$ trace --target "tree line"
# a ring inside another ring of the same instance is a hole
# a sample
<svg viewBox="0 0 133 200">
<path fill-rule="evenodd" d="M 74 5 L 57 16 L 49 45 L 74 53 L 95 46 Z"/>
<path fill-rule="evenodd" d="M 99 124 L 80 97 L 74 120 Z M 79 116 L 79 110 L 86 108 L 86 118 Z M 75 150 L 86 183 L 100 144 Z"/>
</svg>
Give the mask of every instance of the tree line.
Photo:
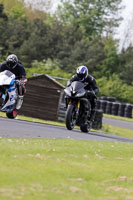
<svg viewBox="0 0 133 200">
<path fill-rule="evenodd" d="M 78 66 L 83 64 L 87 66 L 90 74 L 91 74 L 96 78 L 100 88 L 100 95 L 109 95 L 117 97 L 118 100 L 133 103 L 133 56 L 132 58 L 133 49 L 132 45 L 118 53 L 118 40 L 114 39 L 113 35 L 115 31 L 115 28 L 119 26 L 122 19 L 117 14 L 121 9 L 121 0 L 72 0 L 74 1 L 66 0 L 61 0 L 61 2 L 54 14 L 48 13 L 25 5 L 23 0 L 21 1 L 13 0 L 10 6 L 7 4 L 7 0 L 4 0 L 0 5 L 0 57 L 1 63 L 9 53 L 15 53 L 26 68 L 27 75 L 31 77 L 33 73 L 46 73 L 50 75 L 70 78 Z"/>
</svg>

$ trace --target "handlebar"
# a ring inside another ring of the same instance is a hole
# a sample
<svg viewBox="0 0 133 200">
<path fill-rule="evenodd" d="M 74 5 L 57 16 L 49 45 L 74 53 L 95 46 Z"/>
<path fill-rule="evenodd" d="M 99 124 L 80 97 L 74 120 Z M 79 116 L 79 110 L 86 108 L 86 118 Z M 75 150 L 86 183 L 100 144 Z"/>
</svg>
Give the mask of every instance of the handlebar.
<svg viewBox="0 0 133 200">
<path fill-rule="evenodd" d="M 15 83 L 18 85 L 25 85 L 27 82 L 28 81 L 26 77 L 25 79 L 17 80 L 19 79 L 15 80 Z"/>
</svg>

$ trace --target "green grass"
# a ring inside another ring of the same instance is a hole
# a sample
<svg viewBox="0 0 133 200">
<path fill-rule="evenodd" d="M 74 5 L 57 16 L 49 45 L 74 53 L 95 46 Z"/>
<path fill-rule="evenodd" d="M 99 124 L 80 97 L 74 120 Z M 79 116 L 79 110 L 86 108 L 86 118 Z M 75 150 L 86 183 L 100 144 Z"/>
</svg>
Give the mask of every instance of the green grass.
<svg viewBox="0 0 133 200">
<path fill-rule="evenodd" d="M 114 126 L 107 124 L 103 124 L 103 125 L 102 129 L 105 133 L 114 135 L 123 137 L 132 138 L 133 138 L 133 130 L 129 129 L 116 126 Z M 121 120 L 129 122 L 133 122 L 133 118 L 128 118 L 117 116 L 104 114 L 103 116 L 107 118 L 115 119 L 117 120 Z"/>
<path fill-rule="evenodd" d="M 132 199 L 133 195 L 133 145 L 129 143 L 79 141 L 67 139 L 66 140 L 60 139 L 22 139 L 0 138 L 0 200 L 74 200 L 128 200 Z"/>
<path fill-rule="evenodd" d="M 133 122 L 133 118 L 129 118 L 117 116 L 105 114 L 103 114 L 104 117 L 113 119 L 126 121 L 131 122 Z"/>
<path fill-rule="evenodd" d="M 116 126 L 109 125 L 107 124 L 103 124 L 102 131 L 103 132 L 105 132 L 107 134 L 111 134 L 112 135 L 124 137 L 133 139 L 133 130 L 129 129 Z"/>
<path fill-rule="evenodd" d="M 30 139 L 0 138 L 0 200 L 132 200 L 133 194 L 133 145 L 129 143 L 112 142 L 80 141 L 69 139 Z M 132 130 L 112 126 L 103 124 L 103 128 L 102 132 L 132 138 L 133 132 Z M 30 121 L 40 123 L 45 123 L 62 126 L 66 126 L 64 123 L 47 121 L 21 116 L 18 116 L 17 119 Z M 6 114 L 0 113 L 3 118 Z"/>
</svg>

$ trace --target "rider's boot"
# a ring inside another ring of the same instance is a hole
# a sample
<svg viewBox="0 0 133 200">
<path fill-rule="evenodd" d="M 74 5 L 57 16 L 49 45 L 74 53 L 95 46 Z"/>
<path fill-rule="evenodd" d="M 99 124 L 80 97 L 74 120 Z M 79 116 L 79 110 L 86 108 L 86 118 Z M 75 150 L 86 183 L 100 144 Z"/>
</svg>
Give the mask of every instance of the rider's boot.
<svg viewBox="0 0 133 200">
<path fill-rule="evenodd" d="M 25 96 L 20 96 L 19 94 L 16 104 L 16 108 L 18 111 L 21 107 L 23 102 L 23 97 Z"/>
</svg>

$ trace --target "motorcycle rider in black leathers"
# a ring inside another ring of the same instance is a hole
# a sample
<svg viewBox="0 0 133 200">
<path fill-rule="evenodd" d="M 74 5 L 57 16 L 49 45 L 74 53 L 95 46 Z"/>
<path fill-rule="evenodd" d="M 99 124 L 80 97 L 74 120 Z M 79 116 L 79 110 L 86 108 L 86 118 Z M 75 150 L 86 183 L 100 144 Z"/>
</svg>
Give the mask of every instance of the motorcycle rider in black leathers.
<svg viewBox="0 0 133 200">
<path fill-rule="evenodd" d="M 68 82 L 67 86 L 68 86 L 74 81 L 82 81 L 80 82 L 85 83 L 88 85 L 84 88 L 89 92 L 87 92 L 85 97 L 89 99 L 91 104 L 91 113 L 89 119 L 90 122 L 92 123 L 94 120 L 95 114 L 96 102 L 96 98 L 97 100 L 96 94 L 98 94 L 99 90 L 97 85 L 96 82 L 95 78 L 89 74 L 88 75 L 88 70 L 86 66 L 82 65 L 84 66 L 79 66 L 77 69 L 76 74 L 72 76 L 72 77 Z M 85 123 L 87 123 L 88 117 L 88 105 L 85 105 L 86 109 L 85 118 Z"/>
<path fill-rule="evenodd" d="M 26 77 L 26 73 L 24 68 L 22 64 L 18 61 L 18 57 L 14 54 L 9 55 L 6 59 L 6 61 L 1 64 L 0 67 L 0 72 L 2 72 L 6 70 L 11 71 L 14 75 L 15 73 L 16 79 L 18 81 L 16 81 L 18 92 L 18 101 L 22 102 L 23 101 L 23 97 L 25 92 L 25 87 L 22 80 L 24 80 Z"/>
</svg>

